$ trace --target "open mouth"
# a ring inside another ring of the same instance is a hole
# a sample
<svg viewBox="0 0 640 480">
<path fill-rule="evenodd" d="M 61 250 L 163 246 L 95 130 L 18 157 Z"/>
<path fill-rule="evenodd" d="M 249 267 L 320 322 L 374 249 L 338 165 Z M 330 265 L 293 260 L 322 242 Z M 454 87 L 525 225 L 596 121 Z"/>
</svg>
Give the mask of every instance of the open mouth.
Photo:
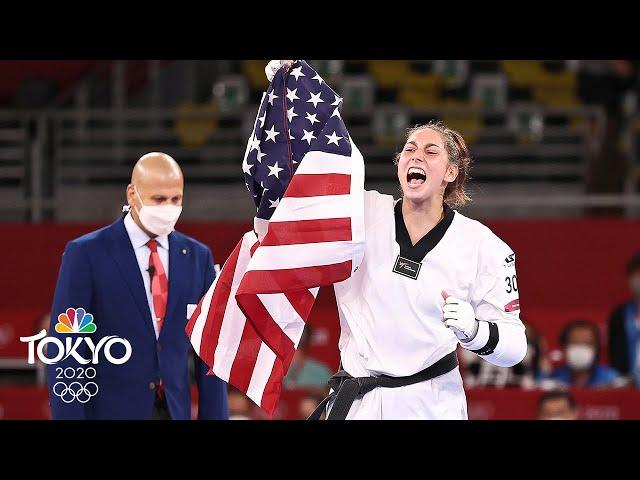
<svg viewBox="0 0 640 480">
<path fill-rule="evenodd" d="M 407 173 L 407 183 L 410 185 L 419 185 L 423 184 L 426 180 L 426 174 L 424 170 L 418 167 L 410 167 Z"/>
</svg>

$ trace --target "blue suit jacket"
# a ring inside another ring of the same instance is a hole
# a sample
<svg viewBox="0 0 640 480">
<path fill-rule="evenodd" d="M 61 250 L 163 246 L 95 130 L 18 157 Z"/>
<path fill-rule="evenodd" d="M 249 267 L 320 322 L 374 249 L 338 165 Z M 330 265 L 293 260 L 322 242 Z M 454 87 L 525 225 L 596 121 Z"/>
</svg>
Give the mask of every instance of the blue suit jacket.
<svg viewBox="0 0 640 480">
<path fill-rule="evenodd" d="M 191 405 L 190 383 L 188 376 L 188 360 L 193 351 L 185 331 L 187 304 L 197 304 L 215 277 L 213 256 L 207 246 L 176 231 L 169 234 L 169 289 L 166 316 L 159 336 L 156 340 L 142 276 L 122 217 L 111 225 L 85 235 L 68 243 L 63 256 L 53 302 L 49 335 L 65 341 L 65 337 L 77 338 L 79 334 L 59 334 L 54 330 L 58 315 L 70 307 L 83 308 L 93 315 L 97 330 L 90 335 L 95 345 L 102 337 L 113 335 L 126 339 L 132 346 L 131 358 L 122 365 L 111 364 L 100 352 L 98 364 L 84 365 L 96 369 L 95 381 L 100 391 L 85 404 L 75 401 L 66 403 L 51 392 L 53 385 L 60 380 L 60 368 L 82 366 L 71 356 L 47 368 L 47 382 L 49 386 L 53 419 L 151 419 L 155 395 L 155 387 L 161 378 L 172 419 L 190 419 Z M 228 419 L 226 383 L 214 376 L 206 376 L 207 366 L 196 356 L 196 378 L 199 396 L 198 419 Z M 125 348 L 116 344 L 112 350 L 113 357 L 121 358 Z M 90 358 L 91 354 L 84 341 L 78 351 L 85 358 Z M 46 349 L 56 348 L 51 342 Z M 56 356 L 54 351 L 48 357 Z"/>
</svg>

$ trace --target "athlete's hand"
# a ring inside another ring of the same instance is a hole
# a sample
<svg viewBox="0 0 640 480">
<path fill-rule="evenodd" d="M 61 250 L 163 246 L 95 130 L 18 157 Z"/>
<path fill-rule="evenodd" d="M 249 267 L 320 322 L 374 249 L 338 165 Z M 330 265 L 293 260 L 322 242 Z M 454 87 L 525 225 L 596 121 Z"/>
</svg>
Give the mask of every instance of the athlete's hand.
<svg viewBox="0 0 640 480">
<path fill-rule="evenodd" d="M 475 313 L 473 308 L 469 303 L 450 295 L 444 289 L 441 293 L 445 303 L 443 307 L 443 320 L 446 327 L 450 328 L 461 342 L 465 343 L 471 341 L 477 333 L 479 324 L 475 317 Z"/>
<path fill-rule="evenodd" d="M 295 64 L 295 60 L 271 60 L 265 68 L 265 73 L 269 82 L 271 82 L 277 71 L 285 65 L 289 69 L 294 62 Z"/>
</svg>

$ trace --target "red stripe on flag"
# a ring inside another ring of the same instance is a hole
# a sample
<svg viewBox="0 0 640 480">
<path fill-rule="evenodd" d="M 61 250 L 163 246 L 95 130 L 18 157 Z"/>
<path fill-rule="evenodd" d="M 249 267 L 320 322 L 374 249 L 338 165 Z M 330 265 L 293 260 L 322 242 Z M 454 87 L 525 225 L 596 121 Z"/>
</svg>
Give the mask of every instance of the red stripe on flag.
<svg viewBox="0 0 640 480">
<path fill-rule="evenodd" d="M 315 298 L 311 292 L 307 289 L 293 292 L 284 292 L 285 296 L 292 306 L 296 311 L 301 318 L 306 322 L 315 301 Z"/>
<path fill-rule="evenodd" d="M 238 259 L 242 244 L 242 238 L 236 246 L 220 273 L 220 277 L 216 285 L 211 302 L 201 340 L 201 357 L 209 366 L 213 366 L 215 348 L 217 344 L 224 317 L 225 310 L 228 302 Z"/>
<path fill-rule="evenodd" d="M 260 245 L 271 246 L 311 243 L 315 243 L 339 241 L 352 241 L 351 220 L 348 216 L 347 218 L 339 218 L 311 220 L 273 222 L 269 223 L 268 232 Z"/>
<path fill-rule="evenodd" d="M 273 319 L 257 295 L 253 294 L 246 294 L 244 295 L 236 294 L 237 303 L 247 319 L 253 326 L 255 330 L 266 344 L 276 355 L 280 357 L 283 363 L 282 367 L 284 372 L 288 371 L 295 349 L 294 344 L 277 323 Z"/>
<path fill-rule="evenodd" d="M 346 195 L 350 193 L 351 185 L 351 175 L 345 174 L 328 173 L 326 174 L 298 174 L 294 175 L 285 193 L 284 197 L 295 198 L 331 195 Z"/>
<path fill-rule="evenodd" d="M 256 241 L 250 249 L 250 257 L 252 257 L 255 252 L 260 245 L 261 245 L 259 241 Z"/>
<path fill-rule="evenodd" d="M 282 362 L 277 356 L 276 358 L 271 373 L 264 390 L 260 407 L 272 418 L 278 404 L 281 393 L 282 386 L 282 382 L 284 378 L 284 374 Z"/>
<path fill-rule="evenodd" d="M 247 321 L 243 330 L 239 346 L 230 371 L 229 382 L 246 394 L 254 370 L 262 341 L 251 323 Z"/>
<path fill-rule="evenodd" d="M 290 290 L 299 290 L 327 285 L 345 280 L 350 277 L 353 261 L 349 260 L 341 263 L 326 265 L 274 270 L 252 270 L 245 273 L 236 294 L 236 298 L 240 295 L 262 293 L 280 293 Z"/>
</svg>

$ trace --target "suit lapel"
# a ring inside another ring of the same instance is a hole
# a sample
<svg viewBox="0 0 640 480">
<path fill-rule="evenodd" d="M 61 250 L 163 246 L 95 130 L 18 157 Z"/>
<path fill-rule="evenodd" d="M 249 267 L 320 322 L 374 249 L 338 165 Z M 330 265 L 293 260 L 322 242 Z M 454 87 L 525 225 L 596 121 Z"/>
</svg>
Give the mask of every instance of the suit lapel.
<svg viewBox="0 0 640 480">
<path fill-rule="evenodd" d="M 108 246 L 109 251 L 116 263 L 121 274 L 127 285 L 129 291 L 133 297 L 148 330 L 155 338 L 155 334 L 144 285 L 144 283 L 136 257 L 124 224 L 123 218 L 120 218 L 117 222 L 112 225 Z"/>
<path fill-rule="evenodd" d="M 173 318 L 175 310 L 182 305 L 183 311 L 178 311 L 176 315 L 183 315 L 186 319 L 186 306 L 184 303 L 184 281 L 186 277 L 187 263 L 187 259 L 192 253 L 188 247 L 179 237 L 176 232 L 172 232 L 169 236 L 169 288 L 167 308 L 165 318 L 165 323 Z"/>
</svg>

